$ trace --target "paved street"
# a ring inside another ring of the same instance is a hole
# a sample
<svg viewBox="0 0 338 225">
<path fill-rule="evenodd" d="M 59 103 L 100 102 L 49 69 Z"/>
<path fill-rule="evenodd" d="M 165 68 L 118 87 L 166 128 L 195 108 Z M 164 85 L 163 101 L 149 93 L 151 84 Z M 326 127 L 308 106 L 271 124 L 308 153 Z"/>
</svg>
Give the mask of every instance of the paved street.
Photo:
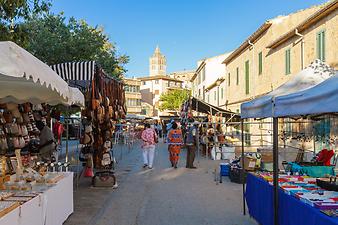
<svg viewBox="0 0 338 225">
<path fill-rule="evenodd" d="M 183 156 L 180 164 L 180 168 L 176 170 L 169 167 L 167 156 L 166 144 L 159 144 L 157 150 L 154 168 L 153 170 L 146 170 L 142 169 L 141 153 L 137 144 L 129 153 L 127 149 L 117 148 L 118 160 L 120 157 L 120 150 L 123 150 L 122 159 L 117 167 L 117 176 L 119 184 L 118 189 L 96 188 L 90 187 L 90 179 L 86 178 L 81 178 L 79 186 L 75 192 L 75 212 L 67 221 L 65 225 L 89 224 L 92 225 L 164 225 L 168 224 L 185 225 L 202 225 L 206 224 L 215 225 L 242 225 L 257 224 L 247 216 L 242 216 L 241 205 L 242 200 L 241 193 L 241 185 L 230 183 L 226 177 L 224 183 L 217 185 L 214 181 L 214 176 L 213 171 L 219 162 L 202 159 L 196 164 L 199 168 L 196 170 L 189 170 L 184 167 L 185 160 Z"/>
</svg>

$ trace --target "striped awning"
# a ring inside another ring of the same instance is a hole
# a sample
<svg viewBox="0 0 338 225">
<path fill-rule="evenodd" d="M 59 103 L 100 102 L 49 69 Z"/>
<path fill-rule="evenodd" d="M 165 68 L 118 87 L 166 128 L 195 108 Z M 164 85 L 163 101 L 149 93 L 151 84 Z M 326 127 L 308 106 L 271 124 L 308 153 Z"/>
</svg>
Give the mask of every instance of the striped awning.
<svg viewBox="0 0 338 225">
<path fill-rule="evenodd" d="M 87 61 L 83 62 L 69 62 L 52 65 L 50 67 L 64 80 L 68 82 L 71 81 L 91 81 L 93 78 L 95 73 L 96 63 L 95 61 Z"/>
</svg>

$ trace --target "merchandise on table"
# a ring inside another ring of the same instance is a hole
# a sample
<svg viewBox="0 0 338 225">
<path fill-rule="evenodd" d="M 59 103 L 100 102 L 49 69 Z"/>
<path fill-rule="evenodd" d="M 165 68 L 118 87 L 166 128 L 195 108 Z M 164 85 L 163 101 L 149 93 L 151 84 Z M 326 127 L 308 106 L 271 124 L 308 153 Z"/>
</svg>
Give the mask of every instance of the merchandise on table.
<svg viewBox="0 0 338 225">
<path fill-rule="evenodd" d="M 20 206 L 21 205 L 17 202 L 5 201 L 0 201 L 0 218 L 4 216 L 8 213 L 15 209 L 16 208 Z"/>
<path fill-rule="evenodd" d="M 279 185 L 282 190 L 288 195 L 290 195 L 311 206 L 316 208 L 323 209 L 338 209 L 338 192 L 334 191 L 329 191 L 321 188 L 315 184 L 318 179 L 307 176 L 299 176 L 285 175 L 281 174 L 279 177 Z M 271 186 L 273 178 L 271 173 L 258 173 L 254 175 L 262 178 L 267 181 Z"/>
</svg>

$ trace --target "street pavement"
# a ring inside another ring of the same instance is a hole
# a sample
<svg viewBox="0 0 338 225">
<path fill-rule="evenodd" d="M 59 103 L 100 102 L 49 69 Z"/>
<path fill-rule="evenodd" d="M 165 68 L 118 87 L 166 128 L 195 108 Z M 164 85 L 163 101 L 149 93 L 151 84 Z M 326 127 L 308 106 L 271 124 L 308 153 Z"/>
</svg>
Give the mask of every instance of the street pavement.
<svg viewBox="0 0 338 225">
<path fill-rule="evenodd" d="M 107 188 L 97 188 L 91 187 L 91 179 L 81 177 L 79 183 L 75 179 L 74 195 L 75 211 L 64 224 L 67 225 L 179 225 L 256 225 L 257 223 L 248 216 L 242 216 L 242 185 L 231 183 L 227 178 L 223 178 L 223 183 L 219 184 L 214 181 L 214 172 L 220 161 L 213 161 L 202 158 L 196 160 L 197 169 L 185 169 L 185 150 L 182 151 L 180 164 L 178 169 L 169 168 L 168 154 L 166 144 L 159 143 L 156 150 L 154 170 L 146 170 L 142 168 L 142 162 L 140 144 L 135 144 L 131 150 L 121 146 L 115 146 L 115 155 L 118 162 L 116 169 L 116 174 L 119 185 L 117 189 Z"/>
</svg>

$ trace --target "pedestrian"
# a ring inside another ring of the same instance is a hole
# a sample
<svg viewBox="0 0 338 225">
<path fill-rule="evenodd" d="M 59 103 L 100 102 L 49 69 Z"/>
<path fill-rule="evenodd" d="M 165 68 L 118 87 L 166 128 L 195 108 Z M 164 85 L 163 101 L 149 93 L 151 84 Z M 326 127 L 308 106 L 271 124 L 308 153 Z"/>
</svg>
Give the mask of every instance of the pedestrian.
<svg viewBox="0 0 338 225">
<path fill-rule="evenodd" d="M 186 136 L 187 155 L 186 160 L 186 168 L 195 169 L 197 168 L 193 165 L 194 163 L 195 156 L 197 141 L 197 127 L 198 123 L 193 120 L 195 119 L 189 119 L 188 124 L 188 126 Z"/>
<path fill-rule="evenodd" d="M 157 124 L 157 130 L 159 138 L 162 138 L 163 136 L 163 130 L 162 123 L 160 120 Z"/>
<path fill-rule="evenodd" d="M 152 169 L 153 167 L 153 163 L 155 151 L 155 145 L 158 141 L 158 137 L 154 129 L 151 128 L 150 124 L 146 123 L 148 124 L 145 124 L 145 128 L 143 132 L 142 133 L 141 137 L 143 141 L 144 142 L 142 146 L 143 154 L 143 159 L 144 163 L 143 168 L 147 168 Z"/>
<path fill-rule="evenodd" d="M 171 163 L 172 167 L 173 167 L 176 169 L 178 164 L 180 151 L 181 151 L 181 147 L 183 143 L 182 134 L 182 132 L 179 128 L 178 130 L 178 126 L 175 121 L 172 124 L 172 128 L 169 132 L 168 134 L 168 138 L 169 142 L 168 141 L 169 146 L 168 147 L 169 155 L 169 159 Z"/>
<path fill-rule="evenodd" d="M 36 125 L 39 130 L 40 130 L 40 134 L 39 139 L 40 139 L 39 152 L 39 157 L 41 160 L 48 161 L 55 161 L 52 159 L 56 156 L 53 157 L 56 151 L 56 144 L 52 130 L 41 121 L 36 121 Z"/>
</svg>

